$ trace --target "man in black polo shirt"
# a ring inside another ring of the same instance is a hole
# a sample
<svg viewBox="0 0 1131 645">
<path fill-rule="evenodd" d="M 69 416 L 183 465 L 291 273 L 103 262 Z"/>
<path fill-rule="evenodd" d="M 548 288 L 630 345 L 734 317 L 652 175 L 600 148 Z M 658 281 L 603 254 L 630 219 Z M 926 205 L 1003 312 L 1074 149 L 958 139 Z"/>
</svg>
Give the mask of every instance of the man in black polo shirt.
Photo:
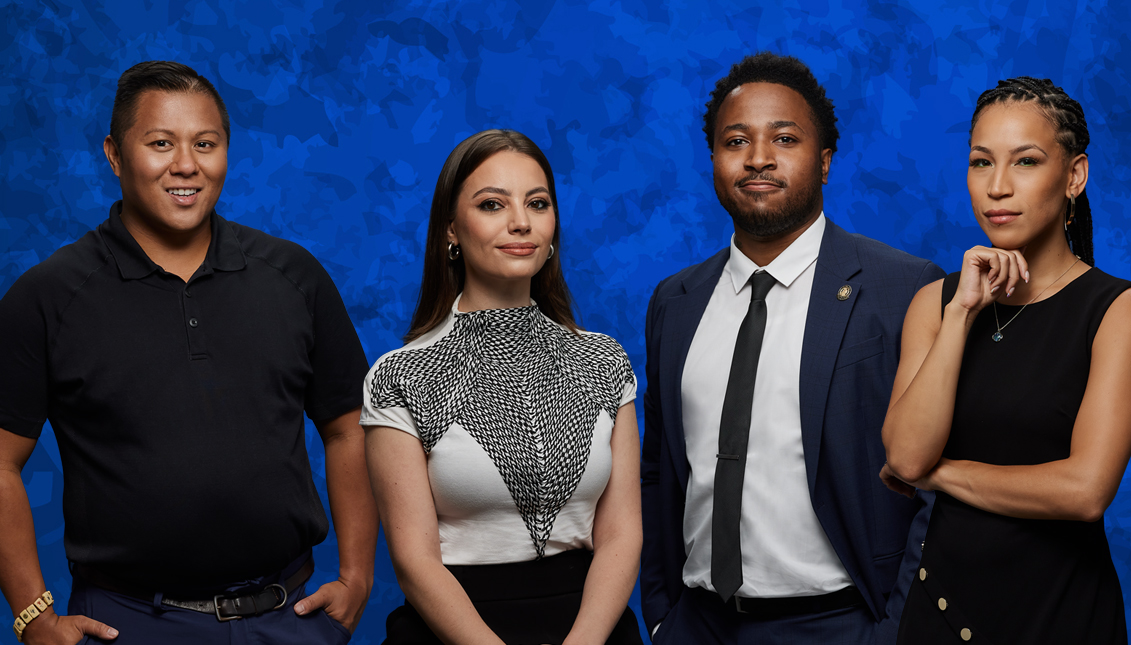
<svg viewBox="0 0 1131 645">
<path fill-rule="evenodd" d="M 113 205 L 106 222 L 21 276 L 0 303 L 0 585 L 27 643 L 77 643 L 84 635 L 124 643 L 345 643 L 360 617 L 372 585 L 377 518 L 367 476 L 359 414 L 367 362 L 337 289 L 317 260 L 299 246 L 222 219 L 213 210 L 225 181 L 230 130 L 227 112 L 213 85 L 190 68 L 175 63 L 149 62 L 133 67 L 120 77 L 105 153 L 122 186 L 123 200 Z M 20 474 L 47 418 L 52 422 L 64 467 L 65 548 L 75 576 L 67 616 L 55 615 L 39 568 L 32 518 Z M 327 483 L 340 553 L 340 577 L 306 598 L 304 584 L 313 569 L 309 551 L 327 536 L 328 523 L 313 483 L 304 440 L 304 411 L 315 423 L 325 445 Z"/>
</svg>

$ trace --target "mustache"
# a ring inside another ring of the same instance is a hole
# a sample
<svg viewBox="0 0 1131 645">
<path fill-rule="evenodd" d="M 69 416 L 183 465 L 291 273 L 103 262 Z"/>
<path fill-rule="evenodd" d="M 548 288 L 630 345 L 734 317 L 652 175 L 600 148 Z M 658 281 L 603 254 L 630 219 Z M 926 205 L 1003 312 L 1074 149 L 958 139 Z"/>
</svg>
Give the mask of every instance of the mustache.
<svg viewBox="0 0 1131 645">
<path fill-rule="evenodd" d="M 743 178 L 735 182 L 735 187 L 740 187 L 747 183 L 757 181 L 770 183 L 780 188 L 784 188 L 788 186 L 787 182 L 776 178 L 769 174 L 765 173 L 758 173 Z"/>
</svg>

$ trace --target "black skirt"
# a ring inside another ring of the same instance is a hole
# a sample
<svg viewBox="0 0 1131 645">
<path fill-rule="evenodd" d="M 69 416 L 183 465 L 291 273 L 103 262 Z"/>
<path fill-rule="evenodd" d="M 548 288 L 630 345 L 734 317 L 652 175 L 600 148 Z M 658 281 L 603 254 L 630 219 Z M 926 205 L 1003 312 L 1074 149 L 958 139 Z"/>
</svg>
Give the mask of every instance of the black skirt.
<svg viewBox="0 0 1131 645">
<path fill-rule="evenodd" d="M 493 565 L 463 565 L 447 567 L 463 587 L 482 619 L 508 645 L 561 644 L 572 627 L 580 608 L 584 584 L 593 556 L 591 552 L 580 548 L 534 561 Z M 441 645 L 441 641 L 435 636 L 414 607 L 407 602 L 388 615 L 386 645 Z M 637 619 L 631 609 L 626 608 L 606 643 L 610 645 L 642 645 Z"/>
</svg>

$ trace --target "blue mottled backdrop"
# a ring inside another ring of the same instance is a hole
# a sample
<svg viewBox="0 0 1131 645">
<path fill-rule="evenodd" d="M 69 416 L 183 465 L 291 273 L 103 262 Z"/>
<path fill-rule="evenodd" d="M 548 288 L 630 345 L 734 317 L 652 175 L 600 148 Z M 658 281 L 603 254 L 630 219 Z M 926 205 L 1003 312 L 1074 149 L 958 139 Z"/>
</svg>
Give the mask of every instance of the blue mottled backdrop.
<svg viewBox="0 0 1131 645">
<path fill-rule="evenodd" d="M 955 269 L 965 248 L 984 240 L 970 213 L 965 181 L 967 127 L 975 97 L 999 78 L 1023 74 L 1052 77 L 1084 105 L 1092 132 L 1090 197 L 1095 213 L 1096 263 L 1111 274 L 1131 279 L 1127 198 L 1131 48 L 1131 4 L 1106 0 L 989 2 L 983 1 L 785 0 L 754 7 L 732 2 L 569 0 L 380 3 L 369 0 L 258 0 L 236 3 L 213 0 L 45 0 L 34 2 L 1 1 L 0 66 L 0 294 L 26 270 L 101 222 L 121 192 L 102 152 L 118 75 L 140 60 L 171 59 L 191 65 L 214 81 L 231 110 L 232 138 L 227 185 L 218 207 L 225 217 L 297 241 L 321 259 L 341 290 L 370 360 L 399 345 L 416 300 L 428 206 L 439 169 L 452 146 L 473 132 L 490 127 L 518 128 L 544 147 L 555 169 L 564 231 L 560 253 L 585 326 L 618 338 L 642 376 L 644 311 L 657 281 L 725 246 L 732 225 L 712 193 L 710 158 L 700 126 L 704 103 L 713 84 L 740 56 L 764 48 L 807 60 L 837 106 L 842 137 L 825 194 L 827 213 L 841 225 Z M 49 429 L 24 471 L 47 584 L 65 605 L 70 585 L 62 545 L 60 458 Z M 381 541 L 371 601 L 353 642 L 381 643 L 386 613 L 403 600 Z M 1105 516 L 1112 548 L 1126 591 L 1131 591 L 1131 494 L 1121 493 Z M 318 584 L 336 576 L 334 534 L 316 551 Z M 312 427 L 307 438 L 317 483 L 324 496 L 323 452 Z M 0 602 L 0 624 L 12 621 L 7 605 Z"/>
</svg>

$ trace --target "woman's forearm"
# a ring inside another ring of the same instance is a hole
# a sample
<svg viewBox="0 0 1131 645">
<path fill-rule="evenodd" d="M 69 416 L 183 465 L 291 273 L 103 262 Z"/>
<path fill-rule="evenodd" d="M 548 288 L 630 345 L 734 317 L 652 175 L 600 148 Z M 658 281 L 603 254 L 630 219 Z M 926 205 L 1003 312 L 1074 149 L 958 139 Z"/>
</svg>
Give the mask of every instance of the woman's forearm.
<svg viewBox="0 0 1131 645">
<path fill-rule="evenodd" d="M 604 644 L 624 611 L 633 590 L 638 572 L 642 538 L 641 533 L 626 529 L 625 534 L 596 547 L 594 557 L 585 582 L 581 607 L 573 626 L 563 645 Z"/>
<path fill-rule="evenodd" d="M 882 431 L 889 466 L 901 480 L 910 481 L 921 479 L 938 463 L 948 439 L 953 416 L 956 391 L 968 332 L 975 315 L 952 303 L 946 307 L 940 328 L 922 364 L 904 392 L 889 410 Z"/>
<path fill-rule="evenodd" d="M 368 468 L 379 513 L 383 521 L 390 554 L 398 581 L 407 599 L 437 636 L 446 644 L 502 645 L 502 641 L 486 626 L 460 584 L 443 564 L 437 517 L 429 481 L 426 457 L 419 440 L 415 436 L 393 428 L 368 426 L 366 430 L 366 448 Z"/>
<path fill-rule="evenodd" d="M 643 536 L 640 500 L 639 438 L 634 406 L 627 402 L 619 410 L 611 437 L 612 467 L 609 481 L 596 507 L 593 530 L 594 556 L 584 586 L 581 606 L 572 628 L 563 645 L 604 644 L 624 611 L 638 575 Z"/>
<path fill-rule="evenodd" d="M 394 557 L 394 563 L 398 580 L 408 601 L 418 612 L 440 640 L 449 645 L 502 645 L 503 641 L 491 631 L 479 615 L 464 589 L 446 567 L 435 561 L 418 561 L 406 566 L 399 566 Z"/>
<path fill-rule="evenodd" d="M 1089 521 L 1099 521 L 1116 491 L 1108 491 L 1091 469 L 1083 468 L 1070 458 L 1057 461 L 1033 465 L 1003 466 L 970 461 L 950 460 L 943 459 L 920 486 L 940 490 L 965 503 L 985 511 L 1018 518 Z"/>
</svg>

